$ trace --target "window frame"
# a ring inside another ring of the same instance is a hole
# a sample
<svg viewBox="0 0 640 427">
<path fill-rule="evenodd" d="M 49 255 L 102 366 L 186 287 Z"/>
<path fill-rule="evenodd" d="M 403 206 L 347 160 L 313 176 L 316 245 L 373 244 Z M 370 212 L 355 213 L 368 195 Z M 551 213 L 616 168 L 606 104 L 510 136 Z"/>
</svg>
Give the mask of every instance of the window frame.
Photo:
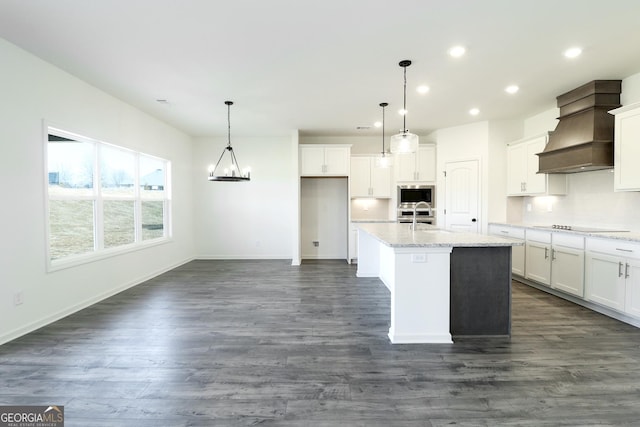
<svg viewBox="0 0 640 427">
<path fill-rule="evenodd" d="M 52 272 L 151 247 L 172 242 L 171 161 L 160 157 L 137 151 L 111 143 L 66 130 L 69 127 L 63 127 L 44 122 L 43 126 L 44 154 L 44 186 L 45 250 L 47 271 Z M 49 134 L 93 144 L 93 187 L 90 195 L 57 195 L 51 196 L 49 192 Z M 57 259 L 52 259 L 50 211 L 50 200 L 67 200 L 72 201 L 79 200 L 92 201 L 94 210 L 93 219 L 93 250 L 79 254 L 68 255 Z M 160 162 L 164 169 L 163 198 L 153 200 L 162 202 L 163 214 L 163 236 L 143 240 L 142 229 L 142 203 L 151 199 L 143 197 L 140 187 L 140 160 L 142 156 Z M 132 153 L 134 161 L 133 195 L 123 195 L 103 194 L 102 187 L 102 170 L 100 153 L 104 148 L 121 150 L 126 153 Z M 126 244 L 105 248 L 104 211 L 104 203 L 109 201 L 132 201 L 134 205 L 134 241 Z"/>
</svg>

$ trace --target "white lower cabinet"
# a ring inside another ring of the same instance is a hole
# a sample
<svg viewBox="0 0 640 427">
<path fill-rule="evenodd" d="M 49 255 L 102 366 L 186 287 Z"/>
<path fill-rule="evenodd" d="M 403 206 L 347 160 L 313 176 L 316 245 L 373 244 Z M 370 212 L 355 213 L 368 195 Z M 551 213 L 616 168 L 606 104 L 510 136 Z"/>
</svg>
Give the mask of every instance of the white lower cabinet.
<svg viewBox="0 0 640 427">
<path fill-rule="evenodd" d="M 512 274 L 523 277 L 525 276 L 525 247 L 524 243 L 525 237 L 525 232 L 524 228 L 498 225 L 493 224 L 489 226 L 489 234 L 513 239 L 521 241 L 524 244 L 517 246 L 512 246 Z"/>
<path fill-rule="evenodd" d="M 585 299 L 636 317 L 640 317 L 640 245 L 635 244 L 597 239 L 587 239 L 585 286 Z"/>
<path fill-rule="evenodd" d="M 580 236 L 558 233 L 554 233 L 552 237 L 551 258 L 551 287 L 579 297 L 584 297 L 584 237 Z"/>
<path fill-rule="evenodd" d="M 526 258 L 525 278 L 535 281 L 541 284 L 549 286 L 551 283 L 551 233 L 537 230 L 526 230 L 526 246 L 525 250 Z"/>
<path fill-rule="evenodd" d="M 640 318 L 640 260 L 634 259 L 629 259 L 627 262 L 626 278 L 625 307 L 625 312 L 632 316 Z"/>
<path fill-rule="evenodd" d="M 526 230 L 526 255 L 525 278 L 561 291 L 581 297 L 584 295 L 584 237 L 562 233 L 554 233 L 538 230 Z"/>
</svg>

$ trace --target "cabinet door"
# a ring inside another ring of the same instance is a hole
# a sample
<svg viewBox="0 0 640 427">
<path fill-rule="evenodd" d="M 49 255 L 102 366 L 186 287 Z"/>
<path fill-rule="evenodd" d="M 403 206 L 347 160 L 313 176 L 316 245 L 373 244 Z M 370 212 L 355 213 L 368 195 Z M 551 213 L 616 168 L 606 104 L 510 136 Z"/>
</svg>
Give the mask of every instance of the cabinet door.
<svg viewBox="0 0 640 427">
<path fill-rule="evenodd" d="M 375 167 L 375 158 L 371 158 L 370 163 L 370 179 L 371 177 L 370 185 L 372 189 L 372 196 L 380 198 L 391 198 L 391 168 L 383 168 Z"/>
<path fill-rule="evenodd" d="M 540 194 L 546 192 L 546 174 L 537 174 L 539 167 L 539 157 L 535 154 L 542 152 L 546 145 L 546 137 L 542 136 L 542 137 L 537 138 L 526 144 L 526 162 L 527 166 L 526 179 L 526 185 L 525 192 L 528 194 Z"/>
<path fill-rule="evenodd" d="M 525 245 L 519 246 L 512 246 L 512 274 L 517 275 L 523 277 L 525 276 Z"/>
<path fill-rule="evenodd" d="M 526 174 L 527 166 L 525 161 L 526 149 L 525 144 L 517 144 L 519 145 L 509 146 L 507 150 L 507 195 L 521 195 L 524 191 L 524 184 L 526 180 Z"/>
<path fill-rule="evenodd" d="M 347 176 L 349 175 L 350 153 L 349 147 L 330 147 L 326 146 L 324 156 L 325 162 L 325 174 L 332 175 Z"/>
<path fill-rule="evenodd" d="M 584 297 L 584 250 L 554 246 L 552 249 L 552 276 L 551 287 L 580 297 Z"/>
<path fill-rule="evenodd" d="M 626 291 L 625 312 L 630 315 L 637 317 L 640 317 L 640 261 L 636 260 L 630 259 L 625 266 L 626 284 Z"/>
<path fill-rule="evenodd" d="M 623 311 L 625 307 L 625 291 L 624 268 L 624 262 L 622 258 L 595 252 L 587 252 L 586 256 L 585 292 L 585 298 L 590 301 L 603 305 L 616 310 Z"/>
<path fill-rule="evenodd" d="M 351 197 L 367 197 L 371 196 L 370 173 L 370 157 L 351 157 L 351 168 L 349 180 L 350 179 Z"/>
<path fill-rule="evenodd" d="M 318 146 L 320 147 L 300 147 L 300 176 L 318 176 L 324 174 L 324 147 Z"/>
<path fill-rule="evenodd" d="M 420 146 L 416 155 L 416 180 L 428 182 L 436 180 L 436 149 L 435 145 L 427 145 L 423 146 Z"/>
<path fill-rule="evenodd" d="M 616 191 L 625 190 L 640 190 L 640 168 L 638 168 L 638 159 L 640 159 L 640 125 L 640 108 L 616 115 L 615 126 L 615 147 L 614 151 L 615 159 L 614 175 L 615 181 L 614 187 Z"/>
<path fill-rule="evenodd" d="M 395 166 L 397 173 L 397 181 L 415 181 L 416 179 L 415 173 L 416 163 L 416 158 L 415 153 L 401 153 L 394 156 Z"/>
<path fill-rule="evenodd" d="M 549 285 L 550 283 L 551 264 L 550 259 L 550 245 L 536 242 L 526 242 L 526 271 L 525 277 L 545 285 Z"/>
</svg>

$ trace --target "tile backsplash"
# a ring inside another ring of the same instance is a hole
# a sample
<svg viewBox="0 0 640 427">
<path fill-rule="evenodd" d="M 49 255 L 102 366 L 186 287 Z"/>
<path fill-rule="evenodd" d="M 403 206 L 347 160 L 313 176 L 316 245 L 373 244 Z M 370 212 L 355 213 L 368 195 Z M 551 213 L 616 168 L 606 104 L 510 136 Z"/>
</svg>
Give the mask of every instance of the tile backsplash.
<svg viewBox="0 0 640 427">
<path fill-rule="evenodd" d="M 511 201 L 508 205 L 508 222 L 520 222 L 531 224 L 547 225 L 552 224 L 565 224 L 577 226 L 589 226 L 601 228 L 625 229 L 632 231 L 640 231 L 640 192 L 613 192 L 614 175 L 612 169 L 603 171 L 585 172 L 568 175 L 568 193 L 564 196 L 522 197 L 520 203 Z"/>
</svg>

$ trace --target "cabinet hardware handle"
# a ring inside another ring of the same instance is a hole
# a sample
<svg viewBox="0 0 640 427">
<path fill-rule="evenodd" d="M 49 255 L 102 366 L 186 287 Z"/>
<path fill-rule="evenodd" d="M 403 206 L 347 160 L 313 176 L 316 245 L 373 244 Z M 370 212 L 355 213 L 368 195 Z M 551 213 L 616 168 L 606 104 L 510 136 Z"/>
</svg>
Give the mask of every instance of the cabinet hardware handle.
<svg viewBox="0 0 640 427">
<path fill-rule="evenodd" d="M 509 234 L 509 232 L 507 231 L 501 230 L 500 232 L 504 234 Z"/>
<path fill-rule="evenodd" d="M 620 251 L 632 253 L 633 251 L 634 250 L 620 248 L 616 248 L 617 251 Z"/>
<path fill-rule="evenodd" d="M 619 266 L 618 277 L 622 277 L 622 269 L 623 263 L 621 262 L 619 262 Z"/>
<path fill-rule="evenodd" d="M 553 248 L 551 252 L 552 254 L 552 261 L 556 260 L 556 250 L 554 249 Z"/>
<path fill-rule="evenodd" d="M 545 247 L 545 259 L 548 259 L 549 258 L 548 253 L 548 248 Z"/>
<path fill-rule="evenodd" d="M 625 278 L 629 278 L 629 263 L 625 263 Z"/>
</svg>

